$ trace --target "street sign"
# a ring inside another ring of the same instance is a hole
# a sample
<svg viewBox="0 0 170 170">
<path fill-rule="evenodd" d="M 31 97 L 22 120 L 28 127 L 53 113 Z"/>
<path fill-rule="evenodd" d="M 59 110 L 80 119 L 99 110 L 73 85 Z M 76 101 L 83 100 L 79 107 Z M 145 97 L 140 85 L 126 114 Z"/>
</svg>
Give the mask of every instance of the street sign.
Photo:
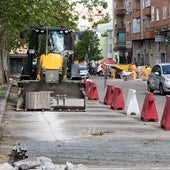
<svg viewBox="0 0 170 170">
<path fill-rule="evenodd" d="M 155 38 L 155 42 L 164 42 L 165 38 L 164 36 L 160 36 L 156 35 Z"/>
</svg>

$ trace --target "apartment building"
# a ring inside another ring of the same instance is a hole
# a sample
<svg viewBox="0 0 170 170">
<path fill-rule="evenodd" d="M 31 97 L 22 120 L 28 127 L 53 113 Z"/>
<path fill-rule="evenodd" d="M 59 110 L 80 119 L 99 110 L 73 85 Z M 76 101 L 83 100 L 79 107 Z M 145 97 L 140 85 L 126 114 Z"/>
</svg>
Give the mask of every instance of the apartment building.
<svg viewBox="0 0 170 170">
<path fill-rule="evenodd" d="M 113 36 L 113 52 L 115 60 L 117 58 L 120 64 L 121 63 L 130 63 L 132 60 L 132 45 L 125 45 L 127 44 L 126 37 L 126 0 L 113 0 Z M 130 40 L 127 42 L 131 42 Z"/>
<path fill-rule="evenodd" d="M 125 4 L 126 16 L 125 14 L 126 24 L 126 48 L 132 51 L 132 62 L 136 57 L 136 60 L 139 65 L 146 64 L 150 64 L 152 65 L 156 63 L 163 62 L 170 62 L 170 47 L 169 45 L 165 43 L 165 39 L 170 36 L 170 0 L 126 0 Z"/>
</svg>

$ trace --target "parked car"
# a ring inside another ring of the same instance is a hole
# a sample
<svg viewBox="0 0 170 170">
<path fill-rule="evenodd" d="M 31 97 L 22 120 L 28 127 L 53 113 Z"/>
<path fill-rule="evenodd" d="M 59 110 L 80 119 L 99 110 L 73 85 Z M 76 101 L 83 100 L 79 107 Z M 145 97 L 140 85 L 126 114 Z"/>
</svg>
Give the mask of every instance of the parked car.
<svg viewBox="0 0 170 170">
<path fill-rule="evenodd" d="M 89 78 L 89 74 L 88 67 L 86 66 L 79 65 L 80 75 L 82 78 Z"/>
<path fill-rule="evenodd" d="M 168 92 L 170 92 L 170 63 L 160 63 L 162 64 L 157 64 L 153 66 L 150 74 L 149 75 L 147 83 L 147 88 L 149 92 L 159 91 L 161 95 L 163 95 Z"/>
</svg>

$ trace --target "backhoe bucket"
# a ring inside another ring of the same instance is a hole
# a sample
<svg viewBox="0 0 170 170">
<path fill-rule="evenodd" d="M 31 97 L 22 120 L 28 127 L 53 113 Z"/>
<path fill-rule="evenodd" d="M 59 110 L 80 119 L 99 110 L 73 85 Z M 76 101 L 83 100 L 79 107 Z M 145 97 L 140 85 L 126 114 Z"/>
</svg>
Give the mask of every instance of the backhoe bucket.
<svg viewBox="0 0 170 170">
<path fill-rule="evenodd" d="M 20 83 L 19 82 L 18 89 L 19 91 L 17 105 L 17 111 L 22 110 L 37 110 L 66 111 L 85 111 L 86 107 L 85 99 L 85 95 L 84 91 L 83 84 L 78 81 L 66 81 L 58 83 L 52 84 L 46 84 L 39 81 L 24 81 Z"/>
</svg>

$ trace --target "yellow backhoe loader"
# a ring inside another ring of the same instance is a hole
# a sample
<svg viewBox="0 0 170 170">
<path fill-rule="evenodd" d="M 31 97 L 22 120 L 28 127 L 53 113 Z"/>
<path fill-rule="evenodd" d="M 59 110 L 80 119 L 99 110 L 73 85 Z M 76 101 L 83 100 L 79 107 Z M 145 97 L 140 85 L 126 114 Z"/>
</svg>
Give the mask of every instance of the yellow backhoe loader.
<svg viewBox="0 0 170 170">
<path fill-rule="evenodd" d="M 86 105 L 85 101 L 84 88 L 84 83 L 81 79 L 78 68 L 74 63 L 74 51 L 73 53 L 74 38 L 75 36 L 73 31 L 66 27 L 49 27 L 33 26 L 30 30 L 26 30 L 22 32 L 21 36 L 29 35 L 29 41 L 28 56 L 27 61 L 23 64 L 22 73 L 20 77 L 20 81 L 18 83 L 18 92 L 17 111 L 22 110 L 47 110 L 56 111 L 54 110 L 63 111 L 65 110 L 70 111 L 85 111 Z"/>
</svg>

